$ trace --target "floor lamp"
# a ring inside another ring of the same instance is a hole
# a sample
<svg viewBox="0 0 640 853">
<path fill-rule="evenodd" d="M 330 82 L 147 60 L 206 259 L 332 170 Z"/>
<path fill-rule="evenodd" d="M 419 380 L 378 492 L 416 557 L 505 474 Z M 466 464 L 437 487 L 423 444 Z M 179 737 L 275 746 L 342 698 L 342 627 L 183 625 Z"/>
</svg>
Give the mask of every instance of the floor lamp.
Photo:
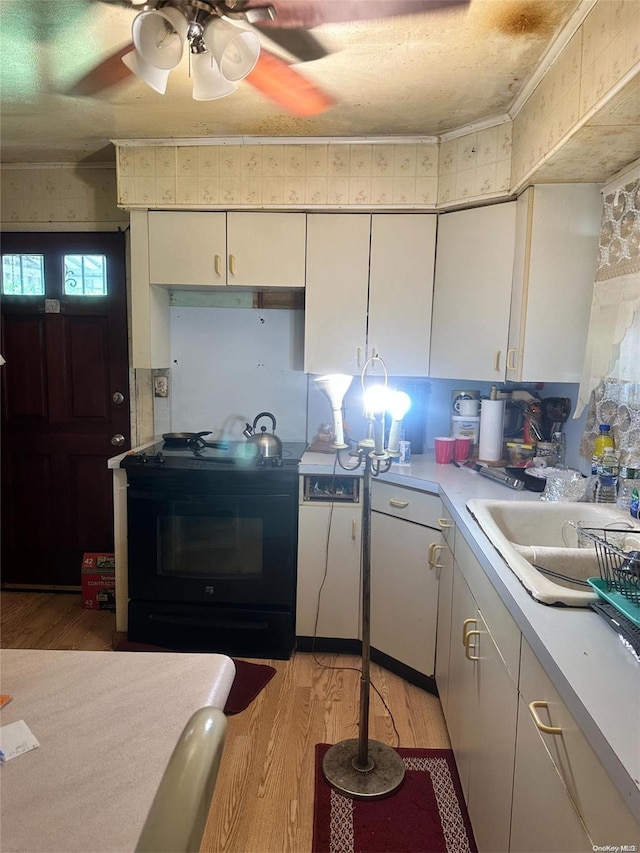
<svg viewBox="0 0 640 853">
<path fill-rule="evenodd" d="M 363 397 L 366 415 L 371 427 L 368 437 L 359 443 L 356 452 L 357 464 L 344 465 L 337 448 L 339 465 L 344 469 L 353 471 L 363 467 L 362 578 L 362 668 L 360 691 L 359 738 L 342 741 L 332 746 L 324 756 L 322 768 L 325 779 L 338 792 L 355 799 L 381 799 L 394 793 L 404 781 L 405 769 L 403 760 L 392 747 L 369 738 L 370 660 L 371 548 L 371 491 L 372 477 L 389 470 L 394 458 L 399 458 L 398 444 L 402 419 L 410 405 L 410 398 L 403 392 L 393 392 L 388 388 L 386 368 L 382 359 L 375 357 L 368 360 L 362 372 Z M 335 417 L 336 408 L 341 409 L 342 400 L 350 384 L 343 375 L 321 377 L 317 382 L 326 395 L 329 387 L 333 388 L 330 399 Z M 384 384 L 364 388 L 367 367 L 374 362 L 380 362 L 384 371 Z M 384 449 L 384 422 L 386 410 L 391 412 L 392 420 L 388 448 Z M 343 389 L 339 407 L 336 402 L 339 394 L 335 389 Z"/>
</svg>

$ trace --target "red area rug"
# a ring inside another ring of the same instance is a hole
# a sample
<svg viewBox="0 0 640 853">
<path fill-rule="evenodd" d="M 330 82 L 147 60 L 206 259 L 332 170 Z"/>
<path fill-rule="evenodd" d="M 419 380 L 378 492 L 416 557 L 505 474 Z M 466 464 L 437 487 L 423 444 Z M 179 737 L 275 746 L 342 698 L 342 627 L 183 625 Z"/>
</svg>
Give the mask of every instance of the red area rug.
<svg viewBox="0 0 640 853">
<path fill-rule="evenodd" d="M 350 799 L 334 791 L 325 781 L 322 771 L 322 759 L 329 748 L 328 744 L 317 744 L 316 749 L 316 770 L 312 853 L 419 853 L 476 853 L 477 849 L 468 817 L 452 751 L 436 749 L 397 749 L 406 766 L 405 780 L 398 791 L 386 799 L 371 801 Z"/>
<path fill-rule="evenodd" d="M 236 669 L 236 673 L 224 710 L 225 715 L 234 715 L 246 709 L 276 673 L 275 668 L 265 664 L 257 664 L 233 658 Z M 127 640 L 125 636 L 120 636 L 116 634 L 113 640 L 114 651 L 171 652 L 174 650 L 161 647 L 139 643 Z"/>
</svg>

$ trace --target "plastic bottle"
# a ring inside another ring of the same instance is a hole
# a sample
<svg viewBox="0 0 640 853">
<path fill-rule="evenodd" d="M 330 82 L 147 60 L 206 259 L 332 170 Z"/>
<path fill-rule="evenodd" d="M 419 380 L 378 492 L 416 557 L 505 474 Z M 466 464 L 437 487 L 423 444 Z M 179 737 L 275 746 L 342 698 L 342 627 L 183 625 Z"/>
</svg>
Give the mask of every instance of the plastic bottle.
<svg viewBox="0 0 640 853">
<path fill-rule="evenodd" d="M 560 468 L 566 468 L 566 442 L 564 433 L 559 431 L 560 432 L 554 432 L 552 436 L 552 442 L 555 446 L 555 451 L 557 460 L 556 465 Z"/>
<path fill-rule="evenodd" d="M 606 448 L 615 449 L 614 439 L 610 433 L 610 426 L 606 424 L 599 424 L 599 435 L 596 437 L 594 447 L 592 461 L 592 473 L 597 473 L 597 460 L 602 457 Z M 593 464 L 595 461 L 595 471 Z"/>
<path fill-rule="evenodd" d="M 630 500 L 630 514 L 632 518 L 636 519 L 640 519 L 640 485 L 633 487 Z"/>
<path fill-rule="evenodd" d="M 639 476 L 640 478 L 640 469 L 627 466 L 621 466 L 619 474 L 618 486 L 617 507 L 626 512 L 630 511 L 631 500 L 633 489 L 640 485 Z"/>
<path fill-rule="evenodd" d="M 589 493 L 593 496 L 593 500 L 597 500 L 596 493 L 598 486 L 599 461 L 607 448 L 615 451 L 615 446 L 613 438 L 610 433 L 610 426 L 607 424 L 599 424 L 599 433 L 595 440 L 592 458 L 591 471 L 591 478 L 589 488 Z"/>
<path fill-rule="evenodd" d="M 617 490 L 619 471 L 619 461 L 616 452 L 610 447 L 605 447 L 604 453 L 598 460 L 598 468 L 595 498 L 595 503 L 602 503 L 615 504 L 617 501 Z"/>
</svg>

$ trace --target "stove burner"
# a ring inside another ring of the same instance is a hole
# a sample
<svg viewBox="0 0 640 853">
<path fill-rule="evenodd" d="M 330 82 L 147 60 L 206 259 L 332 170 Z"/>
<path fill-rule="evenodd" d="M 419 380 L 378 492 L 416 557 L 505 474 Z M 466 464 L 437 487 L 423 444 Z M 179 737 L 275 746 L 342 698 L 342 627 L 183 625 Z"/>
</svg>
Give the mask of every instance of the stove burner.
<svg viewBox="0 0 640 853">
<path fill-rule="evenodd" d="M 135 468 L 139 466 L 181 469 L 206 468 L 213 463 L 217 470 L 227 467 L 237 470 L 270 470 L 297 465 L 306 449 L 306 442 L 284 442 L 282 456 L 268 457 L 247 455 L 247 442 L 228 442 L 222 441 L 208 442 L 199 438 L 188 442 L 179 447 L 173 443 L 159 442 L 146 448 L 142 451 L 129 453 L 122 461 L 121 468 Z"/>
</svg>

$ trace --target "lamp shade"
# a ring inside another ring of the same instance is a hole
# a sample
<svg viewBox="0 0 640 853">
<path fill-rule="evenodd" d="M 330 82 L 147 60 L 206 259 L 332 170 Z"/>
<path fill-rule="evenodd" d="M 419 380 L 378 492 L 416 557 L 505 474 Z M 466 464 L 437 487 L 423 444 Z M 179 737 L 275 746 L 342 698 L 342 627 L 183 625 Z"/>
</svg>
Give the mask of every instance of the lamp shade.
<svg viewBox="0 0 640 853">
<path fill-rule="evenodd" d="M 182 56 L 184 43 L 187 34 L 188 24 L 184 16 L 177 8 L 167 7 L 163 9 L 141 12 L 134 20 L 132 26 L 132 36 L 134 44 L 141 58 L 155 68 L 169 70 L 177 66 Z"/>
<path fill-rule="evenodd" d="M 256 64 L 260 53 L 260 41 L 258 35 L 253 31 L 244 29 L 228 22 L 214 17 L 205 25 L 203 35 L 204 43 L 215 59 L 222 74 L 229 81 L 239 81 L 243 79 L 252 71 Z"/>
<path fill-rule="evenodd" d="M 236 84 L 226 79 L 221 73 L 210 52 L 191 54 L 191 66 L 193 78 L 193 88 L 192 95 L 194 100 L 214 100 L 233 93 L 237 88 Z"/>
<path fill-rule="evenodd" d="M 334 438 L 333 449 L 343 449 L 347 447 L 344 438 L 344 428 L 342 416 L 342 404 L 346 393 L 350 386 L 353 379 L 352 375 L 334 374 L 319 377 L 314 380 L 315 384 L 329 400 L 332 410 Z"/>
<path fill-rule="evenodd" d="M 122 62 L 140 79 L 160 94 L 165 94 L 167 87 L 170 70 L 165 70 L 154 67 L 141 58 L 136 49 L 122 56 Z"/>
</svg>

